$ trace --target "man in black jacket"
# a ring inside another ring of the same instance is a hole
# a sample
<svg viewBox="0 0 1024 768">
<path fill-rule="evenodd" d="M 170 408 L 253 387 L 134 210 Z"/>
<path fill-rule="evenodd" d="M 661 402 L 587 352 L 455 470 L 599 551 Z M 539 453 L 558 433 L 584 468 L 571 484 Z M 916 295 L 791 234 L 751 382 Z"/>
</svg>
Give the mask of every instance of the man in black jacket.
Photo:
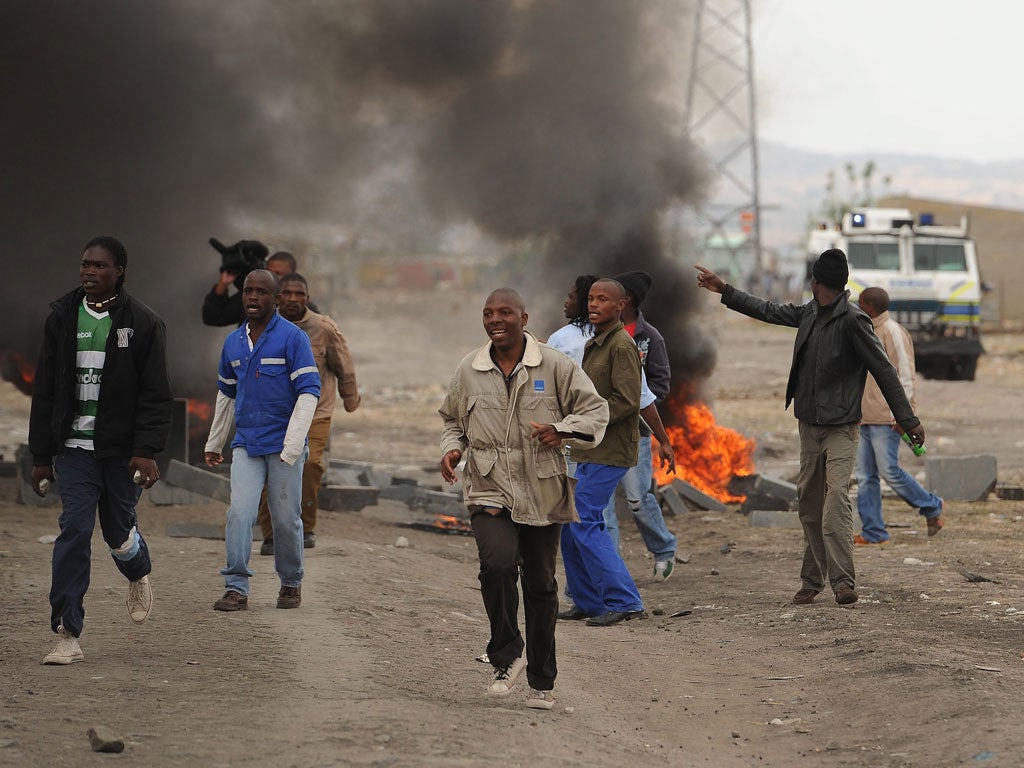
<svg viewBox="0 0 1024 768">
<path fill-rule="evenodd" d="M 773 303 L 741 292 L 704 267 L 698 266 L 698 285 L 721 295 L 724 305 L 758 320 L 798 328 L 786 394 L 786 408 L 795 399 L 794 414 L 799 422 L 800 443 L 799 514 L 805 537 L 805 549 L 801 571 L 802 587 L 793 597 L 793 604 L 810 604 L 824 588 L 826 575 L 839 605 L 857 602 L 853 556 L 853 511 L 849 496 L 849 485 L 855 461 L 862 400 L 867 371 L 872 374 L 896 420 L 916 444 L 924 444 L 924 429 L 907 399 L 896 372 L 872 328 L 871 319 L 850 298 L 845 288 L 849 273 L 846 255 L 839 249 L 824 251 L 812 265 L 812 301 L 802 305 Z"/>
<path fill-rule="evenodd" d="M 167 374 L 164 323 L 154 312 L 123 290 L 127 258 L 124 246 L 113 237 L 97 237 L 86 243 L 80 266 L 81 286 L 55 301 L 46 322 L 30 416 L 29 445 L 33 458 L 32 482 L 35 492 L 42 497 L 59 473 L 62 509 L 52 555 L 51 628 L 59 636 L 55 649 L 42 660 L 46 664 L 70 664 L 84 659 L 78 640 L 84 626 L 84 597 L 89 584 L 91 540 L 98 511 L 103 537 L 118 569 L 128 580 L 127 612 L 134 623 L 143 623 L 150 613 L 153 599 L 148 577 L 152 567 L 147 544 L 138 530 L 135 506 L 144 487 L 149 488 L 160 479 L 155 457 L 165 446 L 171 423 L 172 395 Z"/>
</svg>

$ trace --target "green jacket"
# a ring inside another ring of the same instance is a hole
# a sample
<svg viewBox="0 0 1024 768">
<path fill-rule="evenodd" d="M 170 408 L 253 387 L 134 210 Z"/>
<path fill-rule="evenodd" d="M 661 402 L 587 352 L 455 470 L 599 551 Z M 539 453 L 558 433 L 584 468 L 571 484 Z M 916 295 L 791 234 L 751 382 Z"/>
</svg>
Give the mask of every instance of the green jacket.
<svg viewBox="0 0 1024 768">
<path fill-rule="evenodd" d="M 457 368 L 439 412 L 445 424 L 440 444 L 442 455 L 455 448 L 463 452 L 466 463 L 463 475 L 464 499 L 467 506 L 495 506 L 510 509 L 513 521 L 533 526 L 577 521 L 572 484 L 567 477 L 564 453 L 560 447 L 544 447 L 533 437 L 530 422 L 553 424 L 560 433 L 581 435 L 581 445 L 600 444 L 608 418 L 608 406 L 575 361 L 526 333 L 526 347 L 521 366 L 513 373 L 511 384 L 507 388 L 504 375 L 491 358 L 491 341 L 465 357 Z"/>
<path fill-rule="evenodd" d="M 598 447 L 585 451 L 573 449 L 572 458 L 577 461 L 623 467 L 634 467 L 638 457 L 640 393 L 641 389 L 641 364 L 638 348 L 620 321 L 610 329 L 589 340 L 585 348 L 582 367 L 599 393 L 608 403 L 609 419 L 604 438 Z"/>
</svg>

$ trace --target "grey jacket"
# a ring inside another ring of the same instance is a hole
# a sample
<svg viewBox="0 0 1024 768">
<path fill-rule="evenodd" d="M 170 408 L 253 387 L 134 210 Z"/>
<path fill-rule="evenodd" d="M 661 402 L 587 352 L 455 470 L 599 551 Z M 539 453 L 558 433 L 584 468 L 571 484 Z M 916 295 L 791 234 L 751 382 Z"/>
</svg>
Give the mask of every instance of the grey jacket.
<svg viewBox="0 0 1024 768">
<path fill-rule="evenodd" d="M 608 422 L 608 405 L 575 361 L 527 333 L 523 360 L 507 388 L 504 375 L 491 358 L 491 341 L 465 357 L 459 364 L 439 412 L 444 422 L 440 446 L 443 454 L 456 448 L 465 454 L 464 499 L 467 506 L 495 506 L 510 509 L 513 521 L 533 526 L 577 521 L 573 494 L 562 449 L 544 447 L 533 437 L 530 422 L 553 425 L 561 433 L 581 435 L 580 446 L 593 447 L 601 442 Z"/>
<path fill-rule="evenodd" d="M 820 327 L 813 379 L 799 376 L 801 354 L 807 344 L 820 308 L 814 300 L 802 305 L 780 304 L 755 297 L 727 285 L 722 295 L 722 301 L 726 306 L 750 317 L 770 323 L 798 328 L 786 393 L 786 408 L 795 399 L 794 414 L 800 421 L 815 425 L 834 425 L 860 422 L 862 400 L 867 372 L 871 373 L 896 419 L 906 431 L 921 424 L 912 409 L 895 370 L 873 330 L 870 318 L 855 304 L 850 304 L 848 290 L 840 296 L 829 318 Z"/>
</svg>

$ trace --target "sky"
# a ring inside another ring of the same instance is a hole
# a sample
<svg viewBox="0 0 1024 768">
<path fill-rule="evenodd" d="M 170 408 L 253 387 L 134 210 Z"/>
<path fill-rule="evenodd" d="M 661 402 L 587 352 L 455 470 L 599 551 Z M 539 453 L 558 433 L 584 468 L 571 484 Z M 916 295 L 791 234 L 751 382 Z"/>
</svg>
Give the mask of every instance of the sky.
<svg viewBox="0 0 1024 768">
<path fill-rule="evenodd" d="M 807 150 L 829 153 L 894 153 L 958 158 L 983 162 L 1023 159 L 1024 100 L 1013 83 L 1024 67 L 1024 3 L 996 0 L 861 0 L 853 4 L 836 0 L 752 0 L 753 48 L 759 138 Z"/>
</svg>

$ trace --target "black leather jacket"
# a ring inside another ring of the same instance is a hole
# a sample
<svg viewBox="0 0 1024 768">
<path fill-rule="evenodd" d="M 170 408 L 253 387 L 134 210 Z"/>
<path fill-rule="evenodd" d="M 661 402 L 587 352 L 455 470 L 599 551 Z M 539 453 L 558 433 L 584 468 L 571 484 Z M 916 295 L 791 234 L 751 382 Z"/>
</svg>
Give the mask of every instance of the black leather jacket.
<svg viewBox="0 0 1024 768">
<path fill-rule="evenodd" d="M 850 303 L 848 290 L 839 296 L 829 318 L 819 327 L 813 382 L 799 376 L 801 353 L 806 346 L 819 311 L 819 304 L 813 300 L 803 305 L 781 304 L 754 297 L 727 284 L 721 299 L 726 306 L 750 317 L 770 323 L 798 328 L 786 393 L 786 408 L 795 399 L 794 414 L 801 422 L 817 425 L 834 425 L 856 423 L 861 420 L 861 406 L 867 371 L 874 377 L 897 422 L 907 431 L 919 424 L 895 371 L 873 329 L 870 318 L 856 305 Z"/>
</svg>

